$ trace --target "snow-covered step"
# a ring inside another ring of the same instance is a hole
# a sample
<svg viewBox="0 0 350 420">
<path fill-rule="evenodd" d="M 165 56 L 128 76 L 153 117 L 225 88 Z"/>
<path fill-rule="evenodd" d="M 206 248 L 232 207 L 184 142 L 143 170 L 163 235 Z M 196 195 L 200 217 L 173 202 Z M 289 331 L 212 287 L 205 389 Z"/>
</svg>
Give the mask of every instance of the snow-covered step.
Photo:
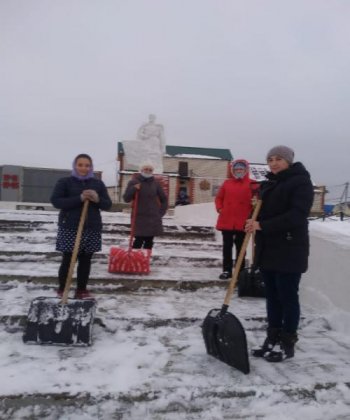
<svg viewBox="0 0 350 420">
<path fill-rule="evenodd" d="M 73 413 L 88 419 L 99 418 L 137 419 L 141 413 L 151 419 L 202 419 L 237 418 L 236 413 L 245 418 L 293 418 L 292 414 L 297 409 L 302 418 L 346 419 L 350 402 L 349 359 L 350 342 L 348 337 L 331 330 L 325 319 L 305 309 L 305 318 L 300 329 L 295 358 L 280 364 L 272 364 L 260 359 L 250 358 L 251 372 L 248 376 L 206 354 L 201 332 L 201 321 L 210 309 L 221 306 L 225 291 L 216 287 L 187 292 L 168 290 L 140 290 L 133 293 L 100 294 L 97 304 L 97 320 L 93 328 L 94 346 L 84 348 L 26 345 L 21 342 L 22 330 L 18 326 L 0 323 L 0 341 L 2 345 L 0 395 L 3 402 L 0 407 L 0 418 L 20 418 L 24 416 L 36 418 L 70 418 Z M 234 296 L 229 310 L 239 318 L 246 332 L 249 350 L 262 342 L 264 335 L 264 300 L 241 299 Z M 23 317 L 32 299 L 40 294 L 40 290 L 18 282 L 0 294 L 0 314 L 8 314 L 8 320 Z"/>
<path fill-rule="evenodd" d="M 151 258 L 152 266 L 168 266 L 181 267 L 190 265 L 194 267 L 221 267 L 222 263 L 221 255 L 209 255 L 204 252 L 193 253 L 185 255 L 182 248 L 175 255 L 167 253 L 163 254 L 153 254 Z M 44 252 L 40 251 L 32 252 L 24 250 L 22 251 L 4 251 L 0 252 L 0 261 L 1 265 L 0 272 L 0 276 L 3 269 L 7 270 L 5 265 L 14 262 L 19 264 L 33 262 L 33 263 L 44 262 L 60 262 L 62 258 L 62 254 L 54 251 L 50 252 Z M 108 253 L 95 253 L 93 261 L 94 264 L 98 263 L 107 266 L 109 255 Z"/>
<path fill-rule="evenodd" d="M 174 266 L 152 266 L 150 274 L 146 275 L 120 274 L 108 273 L 108 269 L 107 264 L 97 261 L 92 264 L 92 266 L 89 284 L 118 284 L 122 286 L 133 288 L 146 287 L 157 287 L 166 288 L 170 287 L 181 288 L 193 288 L 209 286 L 220 284 L 227 284 L 227 280 L 219 280 L 218 277 L 221 271 L 220 267 L 205 267 L 203 264 L 198 267 L 194 267 L 192 261 L 177 268 Z M 40 261 L 36 264 L 25 262 L 19 263 L 11 261 L 6 263 L 1 263 L 0 274 L 0 279 L 2 282 L 12 280 L 28 281 L 39 283 L 57 283 L 58 261 Z"/>
<path fill-rule="evenodd" d="M 56 233 L 48 234 L 39 234 L 31 232 L 31 234 L 23 235 L 15 233 L 3 235 L 0 234 L 0 242 L 2 246 L 0 254 L 2 250 L 6 251 L 25 250 L 31 251 L 32 249 L 44 251 L 51 251 L 55 249 L 56 239 Z M 208 252 L 217 251 L 222 252 L 222 246 L 221 242 L 216 242 L 212 240 L 205 240 L 205 238 L 197 238 L 193 239 L 184 237 L 180 238 L 168 238 L 165 236 L 155 237 L 154 252 L 162 252 L 163 249 L 187 249 L 188 251 L 207 250 Z M 127 248 L 129 244 L 129 237 L 118 235 L 108 235 L 106 234 L 102 236 L 102 246 L 107 251 L 112 246 L 119 246 Z"/>
<path fill-rule="evenodd" d="M 219 267 L 194 267 L 192 258 L 199 260 L 211 254 L 220 260 L 221 244 L 214 241 L 187 240 L 185 235 L 178 238 L 158 238 L 153 255 L 164 262 L 158 267 L 155 262 L 149 276 L 110 275 L 107 271 L 106 260 L 110 243 L 127 244 L 127 234 L 105 233 L 102 253 L 94 261 L 90 287 L 97 300 L 96 321 L 93 328 L 93 347 L 79 348 L 26 345 L 22 343 L 23 323 L 32 300 L 38 296 L 54 296 L 57 282 L 58 259 L 54 251 L 56 227 L 53 223 L 51 231 L 32 231 L 15 234 L 0 232 L 1 249 L 6 251 L 1 255 L 0 270 L 6 265 L 7 274 L 0 275 L 0 340 L 1 344 L 0 419 L 39 418 L 45 419 L 62 418 L 107 419 L 204 420 L 241 418 L 252 419 L 348 419 L 350 403 L 350 343 L 346 311 L 333 311 L 330 318 L 326 300 L 321 308 L 311 307 L 322 291 L 328 290 L 324 297 L 335 302 L 334 294 L 346 291 L 348 275 L 348 237 L 337 232 L 327 248 L 316 235 L 312 238 L 310 269 L 301 282 L 302 316 L 295 358 L 279 364 L 272 364 L 260 359 L 250 359 L 251 373 L 246 375 L 207 355 L 201 333 L 201 323 L 210 309 L 222 307 L 228 281 L 218 281 Z M 241 298 L 234 294 L 228 310 L 237 316 L 246 331 L 249 351 L 264 340 L 266 325 L 265 299 Z M 43 255 L 43 259 L 29 262 L 4 261 L 5 256 L 12 258 L 24 251 Z M 113 225 L 115 215 L 105 214 L 103 220 Z M 43 214 L 35 221 L 57 221 Z M 34 220 L 33 213 L 28 212 L 26 221 Z M 322 224 L 322 231 L 328 242 L 329 236 Z M 311 223 L 311 232 L 321 227 Z M 167 255 L 174 261 L 164 265 Z M 118 216 L 118 220 L 128 222 L 127 218 Z M 305 300 L 305 287 L 310 298 Z M 343 293 L 343 302 L 348 294 Z M 192 263 L 187 267 L 184 261 Z"/>
<path fill-rule="evenodd" d="M 282 387 L 269 385 L 252 386 L 241 388 L 240 384 L 232 384 L 223 386 L 219 384 L 207 385 L 203 374 L 203 385 L 178 384 L 174 386 L 168 385 L 160 389 L 151 389 L 151 385 L 147 387 L 136 387 L 130 391 L 105 393 L 101 392 L 44 392 L 32 393 L 28 392 L 23 395 L 11 395 L 3 399 L 0 409 L 0 416 L 4 419 L 22 418 L 24 412 L 26 418 L 55 419 L 84 419 L 88 420 L 99 419 L 133 419 L 176 420 L 251 419 L 286 419 L 293 420 L 297 418 L 294 414 L 306 414 L 302 418 L 315 420 L 320 418 L 332 420 L 348 419 L 348 401 L 344 400 L 344 395 L 349 388 L 349 383 L 342 381 L 333 382 L 321 381 L 304 386 L 293 383 Z M 243 417 L 236 413 L 244 411 Z M 181 379 L 177 375 L 174 379 Z"/>
<path fill-rule="evenodd" d="M 164 229 L 164 233 L 160 236 L 156 237 L 157 240 L 167 240 L 180 241 L 184 240 L 191 241 L 216 241 L 216 236 L 214 231 L 212 230 L 202 232 L 198 231 L 185 231 L 169 229 L 170 230 Z M 53 230 L 24 228 L 22 230 L 14 228 L 9 228 L 7 231 L 3 229 L 0 233 L 0 240 L 5 241 L 9 238 L 16 238 L 24 240 L 29 240 L 34 237 L 40 236 L 44 239 L 49 238 L 51 239 L 56 237 L 57 231 L 57 225 Z M 103 229 L 102 238 L 110 241 L 117 241 L 121 239 L 129 238 L 130 232 L 129 228 L 127 229 L 122 229 L 115 226 L 114 231 Z"/>
<path fill-rule="evenodd" d="M 19 219 L 11 220 L 0 218 L 0 232 L 15 231 L 28 231 L 32 230 L 41 231 L 51 231 L 57 228 L 57 220 L 51 221 L 41 221 L 36 219 L 34 214 L 32 219 L 28 220 L 23 220 Z M 214 231 L 214 227 L 204 226 L 199 226 L 181 225 L 170 223 L 163 223 L 164 232 L 176 234 L 186 233 L 199 234 L 212 234 Z M 130 222 L 125 223 L 125 222 L 116 221 L 115 223 L 109 223 L 103 222 L 103 232 L 108 233 L 115 233 L 130 232 Z"/>
</svg>

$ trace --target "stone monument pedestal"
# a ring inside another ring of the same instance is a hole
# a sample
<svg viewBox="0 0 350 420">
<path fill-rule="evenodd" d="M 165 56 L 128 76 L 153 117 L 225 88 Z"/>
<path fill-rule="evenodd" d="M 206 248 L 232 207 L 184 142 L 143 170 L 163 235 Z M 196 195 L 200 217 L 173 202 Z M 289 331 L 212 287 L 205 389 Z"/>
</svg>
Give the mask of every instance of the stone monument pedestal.
<svg viewBox="0 0 350 420">
<path fill-rule="evenodd" d="M 163 173 L 163 155 L 160 153 L 159 140 L 155 138 L 144 141 L 140 140 L 130 141 L 124 141 L 122 142 L 124 150 L 124 168 L 127 170 L 139 170 L 141 164 L 146 161 L 151 163 L 154 167 L 154 173 L 161 174 Z"/>
</svg>

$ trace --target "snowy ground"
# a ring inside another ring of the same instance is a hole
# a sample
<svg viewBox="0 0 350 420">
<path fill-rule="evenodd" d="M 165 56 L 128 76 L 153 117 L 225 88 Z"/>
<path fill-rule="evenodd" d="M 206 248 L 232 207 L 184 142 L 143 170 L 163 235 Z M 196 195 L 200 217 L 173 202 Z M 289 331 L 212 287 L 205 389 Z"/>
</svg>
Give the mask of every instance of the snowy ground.
<svg viewBox="0 0 350 420">
<path fill-rule="evenodd" d="M 203 239 L 183 226 L 212 224 L 212 214 L 206 219 L 207 208 L 195 210 L 181 208 L 182 214 L 166 220 L 169 234 L 157 242 L 154 262 L 147 286 L 126 291 L 124 276 L 110 275 L 105 271 L 109 244 L 107 233 L 104 249 L 95 262 L 91 285 L 98 301 L 96 319 L 93 330 L 94 344 L 85 348 L 30 345 L 22 344 L 23 326 L 30 303 L 35 296 L 53 296 L 58 262 L 54 250 L 55 216 L 48 212 L 0 212 L 0 301 L 0 419 L 180 419 L 350 419 L 350 331 L 348 254 L 350 247 L 350 222 L 329 221 L 311 221 L 312 246 L 309 271 L 303 278 L 301 296 L 303 305 L 300 335 L 295 358 L 281 364 L 270 364 L 262 360 L 250 360 L 251 374 L 245 375 L 206 354 L 200 326 L 209 309 L 221 307 L 225 293 L 224 282 L 207 287 L 220 271 L 220 243 L 208 235 Z M 265 327 L 264 300 L 234 296 L 229 310 L 243 323 L 250 349 L 262 341 Z M 128 216 L 105 213 L 106 230 L 113 224 L 117 227 L 127 223 Z M 191 282 L 192 288 L 165 288 L 164 281 Z M 138 279 L 140 286 L 145 276 L 129 277 L 130 284 Z M 126 244 L 127 238 L 114 233 L 116 239 Z M 24 282 L 23 273 L 37 281 Z M 28 221 L 32 224 L 17 228 L 20 221 Z M 5 221 L 12 221 L 10 229 Z M 195 213 L 197 222 L 192 221 Z"/>
</svg>

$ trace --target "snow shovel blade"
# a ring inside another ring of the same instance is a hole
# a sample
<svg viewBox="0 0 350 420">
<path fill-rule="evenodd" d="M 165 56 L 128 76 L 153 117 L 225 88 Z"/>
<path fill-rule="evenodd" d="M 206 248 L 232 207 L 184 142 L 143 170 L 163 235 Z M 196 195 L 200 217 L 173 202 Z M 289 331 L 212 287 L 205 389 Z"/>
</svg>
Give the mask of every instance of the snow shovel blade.
<svg viewBox="0 0 350 420">
<path fill-rule="evenodd" d="M 265 297 L 265 286 L 261 274 L 258 270 L 255 270 L 252 268 L 248 269 L 245 269 L 240 272 L 238 282 L 238 297 Z"/>
<path fill-rule="evenodd" d="M 95 299 L 86 299 L 82 300 L 76 299 L 69 299 L 66 304 L 62 304 L 60 298 L 38 297 L 32 301 L 29 310 L 26 327 L 23 336 L 23 343 L 61 345 L 86 346 L 92 345 L 92 340 L 91 336 L 96 304 Z"/>
<path fill-rule="evenodd" d="M 109 266 L 108 271 L 111 273 L 138 274 L 149 274 L 150 270 L 150 258 L 151 252 L 147 249 L 131 249 L 125 250 L 117 247 L 113 247 L 110 249 L 109 262 Z"/>
<path fill-rule="evenodd" d="M 222 314 L 220 309 L 212 309 L 207 315 L 203 322 L 202 331 L 207 353 L 246 374 L 250 372 L 247 342 L 245 332 L 240 322 L 234 315 L 229 312 Z"/>
</svg>

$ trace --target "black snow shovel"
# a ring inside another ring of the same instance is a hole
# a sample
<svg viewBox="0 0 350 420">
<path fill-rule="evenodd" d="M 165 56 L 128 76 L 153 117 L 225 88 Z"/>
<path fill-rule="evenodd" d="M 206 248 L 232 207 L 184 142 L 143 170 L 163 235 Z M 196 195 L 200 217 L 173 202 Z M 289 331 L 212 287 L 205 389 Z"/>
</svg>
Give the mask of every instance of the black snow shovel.
<svg viewBox="0 0 350 420">
<path fill-rule="evenodd" d="M 87 346 L 92 344 L 91 334 L 96 305 L 95 299 L 68 299 L 68 294 L 71 286 L 74 269 L 79 249 L 83 228 L 87 213 L 89 200 L 85 200 L 80 219 L 71 260 L 64 291 L 62 298 L 46 297 L 40 297 L 36 298 L 32 301 L 30 306 L 23 338 L 24 343 L 35 344 L 67 345 L 80 346 Z"/>
<path fill-rule="evenodd" d="M 253 233 L 252 238 L 252 263 L 250 267 L 246 268 L 239 273 L 238 282 L 238 286 L 237 288 L 239 297 L 265 297 L 265 285 L 261 274 L 259 270 L 255 267 L 254 263 L 255 245 L 255 236 Z"/>
<path fill-rule="evenodd" d="M 207 353 L 235 368 L 246 374 L 250 372 L 247 342 L 245 332 L 243 327 L 239 320 L 231 313 L 227 311 L 231 299 L 236 285 L 239 273 L 251 235 L 251 233 L 246 233 L 235 267 L 225 298 L 224 303 L 221 309 L 211 309 L 204 320 L 202 327 L 202 331 Z M 258 214 L 261 206 L 261 201 L 258 200 L 252 216 L 252 220 L 256 220 Z"/>
</svg>

